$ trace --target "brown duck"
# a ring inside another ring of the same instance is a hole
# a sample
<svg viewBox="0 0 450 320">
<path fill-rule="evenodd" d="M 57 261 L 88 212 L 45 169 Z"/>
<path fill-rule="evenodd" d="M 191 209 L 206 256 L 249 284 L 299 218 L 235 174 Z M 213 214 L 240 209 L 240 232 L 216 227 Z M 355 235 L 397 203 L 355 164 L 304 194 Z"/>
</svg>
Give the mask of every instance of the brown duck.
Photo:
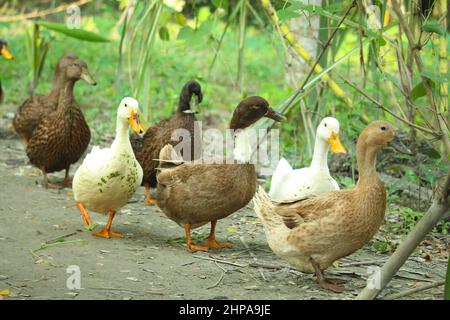
<svg viewBox="0 0 450 320">
<path fill-rule="evenodd" d="M 369 242 L 379 228 L 383 221 L 386 207 L 386 193 L 384 185 L 376 173 L 376 163 L 377 153 L 391 142 L 395 135 L 395 129 L 391 124 L 385 121 L 374 121 L 365 128 L 360 135 L 357 142 L 357 161 L 359 173 L 359 179 L 355 188 L 324 193 L 316 197 L 286 201 L 276 201 L 271 199 L 261 187 L 254 199 L 255 210 L 263 222 L 267 239 L 270 247 L 278 256 L 287 260 L 303 272 L 316 273 L 317 281 L 322 287 L 338 292 L 346 289 L 337 282 L 324 277 L 323 271 L 335 261 L 353 253 Z"/>
<path fill-rule="evenodd" d="M 169 218 L 185 228 L 187 248 L 193 252 L 198 251 L 206 251 L 211 248 L 227 248 L 232 246 L 227 243 L 219 243 L 215 237 L 215 231 L 217 220 L 224 218 L 247 205 L 254 195 L 257 184 L 257 178 L 254 164 L 249 163 L 251 153 L 248 138 L 248 128 L 262 117 L 267 117 L 280 122 L 284 117 L 273 111 L 266 100 L 257 96 L 244 99 L 234 111 L 230 125 L 230 129 L 234 130 L 234 138 L 235 146 L 233 152 L 234 158 L 224 163 L 223 159 L 215 164 L 208 164 L 198 161 L 179 163 L 183 161 L 177 157 L 174 148 L 168 144 L 160 152 L 160 166 L 157 178 L 158 183 L 157 190 L 157 199 L 158 205 Z M 190 234 L 190 229 L 202 226 L 211 222 L 211 230 L 206 245 L 195 245 L 192 241 Z"/>
<path fill-rule="evenodd" d="M 61 82 L 58 97 L 56 110 L 48 112 L 42 116 L 39 123 L 33 132 L 26 151 L 31 163 L 42 170 L 44 177 L 44 183 L 45 187 L 56 187 L 48 182 L 47 173 L 63 170 L 65 170 L 64 186 L 66 187 L 70 185 L 69 174 L 70 165 L 79 160 L 88 146 L 90 139 L 90 131 L 83 115 L 73 96 L 73 89 L 75 84 L 79 79 L 83 79 L 93 85 L 97 84 L 89 73 L 86 63 L 80 59 L 76 58 L 69 61 L 60 71 L 60 80 Z"/>
<path fill-rule="evenodd" d="M 78 58 L 71 54 L 65 54 L 59 61 L 56 67 L 52 88 L 49 94 L 41 96 L 33 96 L 27 99 L 18 109 L 15 114 L 13 121 L 13 125 L 16 132 L 23 137 L 25 144 L 28 144 L 33 132 L 40 122 L 42 118 L 49 114 L 57 108 L 60 92 L 64 85 L 64 76 L 63 71 Z M 85 81 L 92 84 L 92 79 L 85 77 Z"/>
<path fill-rule="evenodd" d="M 8 60 L 12 59 L 15 57 L 9 52 L 9 48 L 7 42 L 4 40 L 0 39 L 0 57 L 3 57 Z M 2 103 L 4 98 L 4 94 L 2 85 L 0 79 L 0 103 Z"/>
<path fill-rule="evenodd" d="M 155 188 L 157 184 L 156 177 L 156 171 L 155 169 L 158 165 L 158 161 L 155 161 L 158 157 L 160 150 L 168 143 L 174 145 L 178 144 L 180 140 L 172 140 L 171 138 L 174 131 L 178 129 L 186 129 L 194 140 L 200 142 L 200 138 L 194 135 L 197 130 L 194 130 L 196 118 L 195 116 L 196 110 L 191 110 L 191 100 L 195 94 L 198 104 L 202 101 L 203 97 L 200 84 L 196 80 L 191 80 L 185 84 L 181 92 L 177 110 L 170 119 L 162 120 L 158 123 L 148 129 L 142 138 L 135 132 L 131 138 L 131 143 L 136 157 L 143 169 L 144 177 L 142 183 L 146 190 L 146 201 L 147 205 L 156 204 L 155 200 L 151 198 L 150 188 Z M 199 151 L 195 152 L 193 141 L 190 155 L 184 153 L 183 158 L 186 160 L 193 160 L 199 158 Z M 197 150 L 201 150 L 198 146 Z"/>
</svg>

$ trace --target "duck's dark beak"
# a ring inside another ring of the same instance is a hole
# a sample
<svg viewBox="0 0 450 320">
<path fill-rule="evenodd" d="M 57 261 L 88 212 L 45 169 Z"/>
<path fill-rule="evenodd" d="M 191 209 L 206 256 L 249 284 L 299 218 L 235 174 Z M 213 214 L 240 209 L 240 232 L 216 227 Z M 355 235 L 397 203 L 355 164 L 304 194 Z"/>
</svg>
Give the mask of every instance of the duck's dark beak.
<svg viewBox="0 0 450 320">
<path fill-rule="evenodd" d="M 271 108 L 269 108 L 267 112 L 264 116 L 278 122 L 283 122 L 287 120 L 287 118 L 280 113 L 279 113 L 275 111 Z"/>
<path fill-rule="evenodd" d="M 81 73 L 80 78 L 81 79 L 87 83 L 91 85 L 97 85 L 97 83 L 89 72 L 87 68 L 83 68 Z"/>
<path fill-rule="evenodd" d="M 4 58 L 9 60 L 14 58 L 14 56 L 9 52 L 8 47 L 7 45 L 3 45 L 0 50 L 0 55 L 4 57 Z"/>
<path fill-rule="evenodd" d="M 145 133 L 144 132 L 144 128 L 141 123 L 140 120 L 139 114 L 134 112 L 132 112 L 130 117 L 128 119 L 129 122 L 133 131 L 139 134 Z"/>
<path fill-rule="evenodd" d="M 411 155 L 412 153 L 410 149 L 403 144 L 397 135 L 396 134 L 392 140 L 391 139 L 390 145 L 393 149 L 401 153 Z"/>
</svg>

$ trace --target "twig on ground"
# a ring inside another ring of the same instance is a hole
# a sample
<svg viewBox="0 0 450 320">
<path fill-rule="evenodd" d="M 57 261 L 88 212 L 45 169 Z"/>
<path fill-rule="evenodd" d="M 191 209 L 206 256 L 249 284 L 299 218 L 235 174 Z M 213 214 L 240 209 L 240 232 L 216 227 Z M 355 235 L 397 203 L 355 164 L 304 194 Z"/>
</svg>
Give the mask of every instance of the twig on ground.
<svg viewBox="0 0 450 320">
<path fill-rule="evenodd" d="M 444 280 L 432 283 L 415 288 L 406 290 L 401 292 L 389 295 L 382 297 L 383 300 L 392 300 L 404 297 L 421 291 L 426 290 L 444 285 L 445 281 Z"/>
<path fill-rule="evenodd" d="M 222 272 L 220 277 L 216 283 L 211 286 L 210 286 L 205 289 L 211 289 L 217 287 L 222 281 L 224 277 L 225 273 L 226 272 Z"/>
<path fill-rule="evenodd" d="M 244 246 L 248 251 L 251 257 L 253 258 L 254 262 L 257 262 L 257 259 L 254 253 L 253 253 L 248 245 L 245 240 L 243 236 L 241 236 L 240 239 Z M 264 274 L 263 269 L 259 266 L 257 266 L 262 278 L 263 278 L 264 281 L 268 281 L 267 280 Z"/>
<path fill-rule="evenodd" d="M 212 261 L 224 264 L 232 265 L 238 267 L 246 267 L 249 265 L 244 265 L 236 263 L 231 262 L 229 261 L 217 259 L 206 257 L 199 256 L 193 255 L 194 259 L 195 258 L 206 260 Z"/>
<path fill-rule="evenodd" d="M 142 291 L 129 289 L 121 288 L 103 287 L 90 287 L 87 289 L 98 290 L 105 290 L 123 292 L 127 292 L 144 294 L 145 293 L 159 295 L 164 295 L 164 293 L 162 292 L 149 291 L 147 290 Z"/>
</svg>

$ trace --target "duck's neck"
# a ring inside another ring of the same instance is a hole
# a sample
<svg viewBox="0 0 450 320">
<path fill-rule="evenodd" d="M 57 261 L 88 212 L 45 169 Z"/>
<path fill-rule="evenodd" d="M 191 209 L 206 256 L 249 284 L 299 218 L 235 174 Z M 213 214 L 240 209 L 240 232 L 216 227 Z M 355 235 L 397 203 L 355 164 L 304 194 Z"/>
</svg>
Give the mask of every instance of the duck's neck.
<svg viewBox="0 0 450 320">
<path fill-rule="evenodd" d="M 368 146 L 363 142 L 362 143 L 358 142 L 357 147 L 357 163 L 359 174 L 358 187 L 364 187 L 372 184 L 376 182 L 380 181 L 376 171 L 377 151 L 375 148 Z"/>
<path fill-rule="evenodd" d="M 129 137 L 129 126 L 128 122 L 118 117 L 117 116 L 116 129 L 116 135 L 112 145 L 113 150 L 114 149 L 127 150 L 131 150 L 131 145 Z"/>
<path fill-rule="evenodd" d="M 315 141 L 313 156 L 311 163 L 310 168 L 329 171 L 327 161 L 328 152 L 329 148 L 329 144 L 317 135 Z"/>
<path fill-rule="evenodd" d="M 61 85 L 58 95 L 58 108 L 62 108 L 69 107 L 72 105 L 72 101 L 74 100 L 73 91 L 75 80 L 65 80 Z"/>
<path fill-rule="evenodd" d="M 237 130 L 234 139 L 234 144 L 233 155 L 235 160 L 241 163 L 246 163 L 250 162 L 251 156 L 251 149 L 249 137 L 249 128 L 243 128 L 245 129 Z"/>
</svg>

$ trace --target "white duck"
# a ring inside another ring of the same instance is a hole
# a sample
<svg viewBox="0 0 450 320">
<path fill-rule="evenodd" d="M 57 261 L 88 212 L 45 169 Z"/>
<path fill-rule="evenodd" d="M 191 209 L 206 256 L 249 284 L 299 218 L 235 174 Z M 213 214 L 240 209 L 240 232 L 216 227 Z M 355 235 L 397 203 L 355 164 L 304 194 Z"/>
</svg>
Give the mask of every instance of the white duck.
<svg viewBox="0 0 450 320">
<path fill-rule="evenodd" d="M 93 233 L 93 235 L 106 238 L 117 237 L 123 237 L 123 235 L 111 231 L 111 224 L 117 210 L 124 206 L 140 185 L 143 177 L 143 172 L 141 167 L 134 155 L 129 138 L 129 124 L 135 132 L 140 133 L 144 131 L 139 119 L 139 109 L 138 102 L 134 98 L 126 97 L 121 102 L 117 111 L 116 136 L 110 148 L 101 149 L 95 145 L 92 150 L 85 158 L 82 164 L 75 173 L 73 180 L 73 190 L 76 204 L 80 211 L 84 220 L 88 226 L 91 226 L 90 218 L 86 209 L 94 211 L 99 213 L 108 214 L 108 221 L 104 229 L 98 232 Z"/>
<path fill-rule="evenodd" d="M 339 190 L 339 184 L 331 177 L 327 162 L 327 156 L 330 146 L 333 153 L 346 153 L 345 149 L 342 145 L 339 138 L 339 123 L 337 119 L 331 117 L 327 117 L 322 120 L 317 129 L 313 156 L 312 161 L 309 167 L 294 170 L 285 158 L 281 158 L 273 175 L 269 195 L 272 199 L 281 200 L 317 195 L 326 192 Z"/>
</svg>

